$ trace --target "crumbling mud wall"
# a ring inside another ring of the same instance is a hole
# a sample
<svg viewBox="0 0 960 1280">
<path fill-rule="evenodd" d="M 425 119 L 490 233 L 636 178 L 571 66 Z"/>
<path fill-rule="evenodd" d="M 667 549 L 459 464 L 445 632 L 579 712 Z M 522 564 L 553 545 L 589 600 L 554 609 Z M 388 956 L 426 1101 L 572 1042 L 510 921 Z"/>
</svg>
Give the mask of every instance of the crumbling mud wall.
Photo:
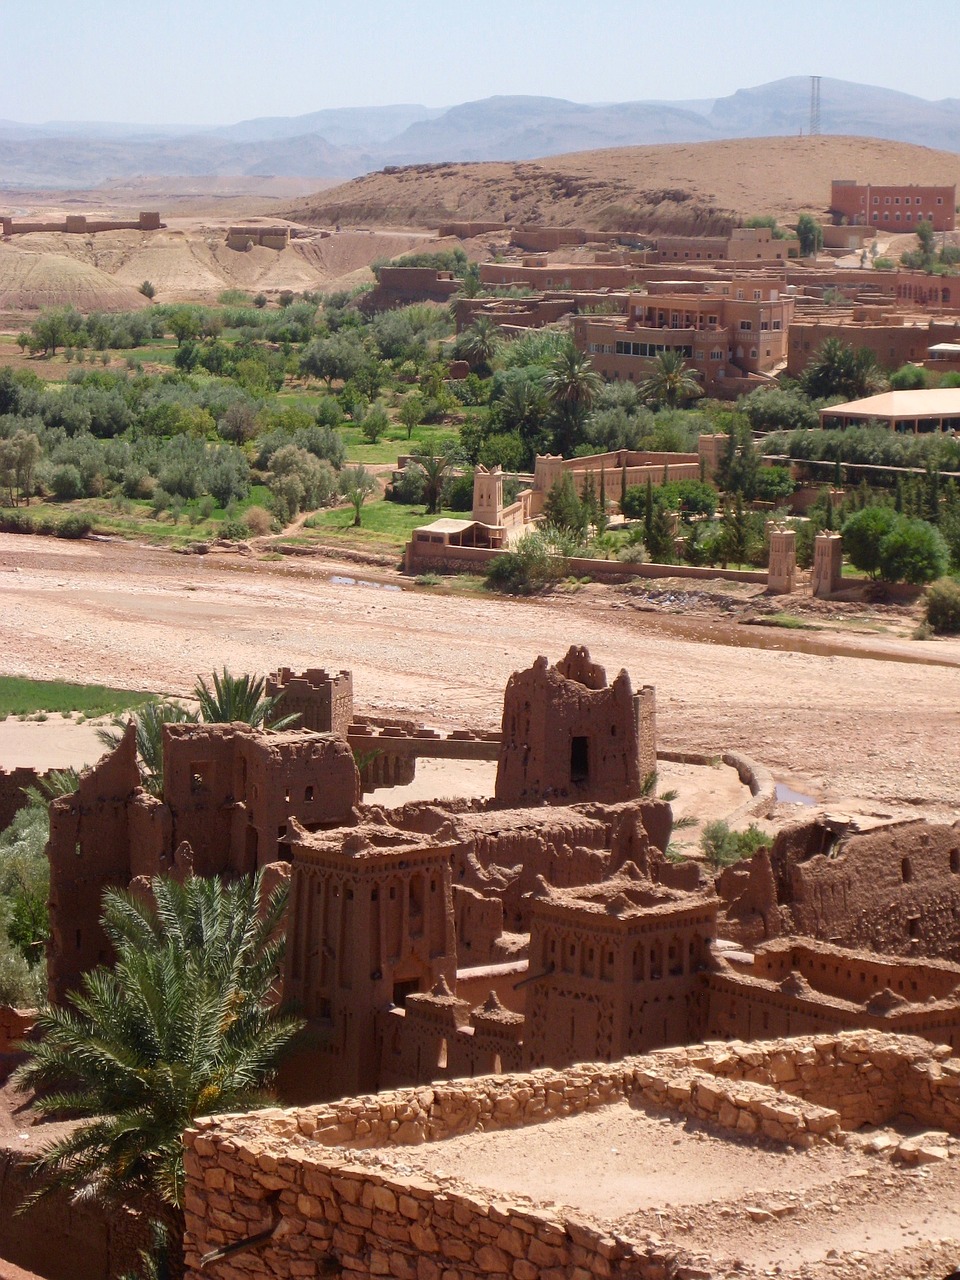
<svg viewBox="0 0 960 1280">
<path fill-rule="evenodd" d="M 497 800 L 507 804 L 560 803 L 593 800 L 615 803 L 640 796 L 644 776 L 655 771 L 655 736 L 643 720 L 649 721 L 654 711 L 651 694 L 635 697 L 627 673 L 623 670 L 608 688 L 604 670 L 592 662 L 586 649 L 573 646 L 562 661 L 552 668 L 541 655 L 530 669 L 512 674 L 506 687 L 502 723 L 502 737 L 495 791 Z"/>
<path fill-rule="evenodd" d="M 850 825 L 820 818 L 782 829 L 769 854 L 758 854 L 746 868 L 734 868 L 718 881 L 728 933 L 750 945 L 780 935 L 804 935 L 842 946 L 904 956 L 927 956 L 960 961 L 960 824 L 940 824 L 921 820 L 892 823 L 861 833 Z"/>
<path fill-rule="evenodd" d="M 73 1201 L 63 1194 L 50 1195 L 21 1215 L 16 1213 L 28 1191 L 35 1185 L 29 1175 L 24 1152 L 0 1148 L 0 1274 L 6 1261 L 51 1280 L 113 1280 L 125 1274 L 139 1274 L 140 1252 L 151 1244 L 150 1228 L 142 1216 L 119 1206 Z"/>
<path fill-rule="evenodd" d="M 47 775 L 27 767 L 19 767 L 12 770 L 0 769 L 0 832 L 9 826 L 18 812 L 29 803 L 23 789 L 29 787 L 36 787 Z"/>
</svg>

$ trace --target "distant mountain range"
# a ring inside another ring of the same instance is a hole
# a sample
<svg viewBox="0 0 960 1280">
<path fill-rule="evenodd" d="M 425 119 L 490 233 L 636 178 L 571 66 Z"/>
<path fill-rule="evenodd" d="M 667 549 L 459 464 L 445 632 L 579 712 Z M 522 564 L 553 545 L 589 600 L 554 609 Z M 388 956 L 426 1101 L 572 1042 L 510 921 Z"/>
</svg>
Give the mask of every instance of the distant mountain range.
<svg viewBox="0 0 960 1280">
<path fill-rule="evenodd" d="M 695 142 L 736 138 L 797 135 L 808 130 L 810 78 L 790 77 L 708 101 L 582 104 L 556 98 L 499 96 L 442 109 L 415 105 L 330 109 L 295 117 L 257 118 L 217 128 L 64 122 L 32 125 L 0 120 L 0 187 L 81 189 L 133 176 L 293 176 L 346 179 L 390 165 L 485 160 L 521 161 L 575 151 L 648 144 Z M 883 88 L 824 78 L 821 83 L 821 133 L 886 138 L 960 153 L 960 98 L 935 102 Z"/>
</svg>

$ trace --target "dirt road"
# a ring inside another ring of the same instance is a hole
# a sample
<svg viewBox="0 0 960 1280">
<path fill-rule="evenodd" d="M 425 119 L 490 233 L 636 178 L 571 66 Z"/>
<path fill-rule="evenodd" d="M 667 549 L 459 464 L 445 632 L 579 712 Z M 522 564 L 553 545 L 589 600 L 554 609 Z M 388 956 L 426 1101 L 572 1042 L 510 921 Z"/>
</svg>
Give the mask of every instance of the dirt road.
<svg viewBox="0 0 960 1280">
<path fill-rule="evenodd" d="M 611 674 L 626 666 L 634 682 L 656 684 L 660 745 L 746 750 L 799 790 L 837 807 L 856 799 L 877 813 L 921 803 L 947 811 L 960 802 L 960 779 L 955 764 L 960 718 L 960 642 L 885 641 L 889 660 L 863 657 L 863 638 L 840 637 L 837 653 L 817 654 L 719 644 L 731 631 L 705 625 L 695 639 L 666 633 L 650 615 L 636 612 L 630 596 L 611 588 L 529 601 L 437 595 L 413 589 L 399 576 L 385 584 L 365 583 L 357 569 L 322 561 L 264 562 L 233 556 L 185 556 L 113 542 L 62 543 L 50 539 L 0 535 L 0 669 L 8 673 L 87 680 L 184 694 L 198 675 L 225 664 L 235 671 L 316 665 L 353 669 L 358 708 L 371 712 L 393 711 L 438 724 L 497 727 L 505 679 L 541 652 L 556 660 L 571 643 L 586 643 Z M 959 663 L 955 666 L 895 661 L 898 656 Z"/>
</svg>

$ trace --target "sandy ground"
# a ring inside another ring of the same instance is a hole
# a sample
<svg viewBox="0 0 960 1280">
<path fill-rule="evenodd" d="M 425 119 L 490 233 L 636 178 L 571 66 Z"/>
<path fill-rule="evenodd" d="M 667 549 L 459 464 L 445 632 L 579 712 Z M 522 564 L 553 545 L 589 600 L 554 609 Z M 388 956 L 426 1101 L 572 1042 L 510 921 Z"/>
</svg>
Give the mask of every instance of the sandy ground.
<svg viewBox="0 0 960 1280">
<path fill-rule="evenodd" d="M 130 311 L 150 305 L 139 292 L 140 283 L 150 279 L 156 290 L 156 301 L 196 300 L 213 301 L 227 288 L 275 294 L 284 289 L 296 292 L 345 288 L 374 281 L 368 265 L 378 259 L 389 259 L 422 247 L 443 248 L 460 242 L 437 241 L 434 234 L 421 231 L 351 229 L 321 237 L 315 228 L 304 228 L 308 237 L 292 240 L 282 251 L 259 246 L 243 251 L 229 248 L 225 242 L 227 227 L 236 220 L 227 213 L 219 217 L 166 216 L 165 229 L 153 232 L 133 230 L 103 232 L 88 236 L 50 232 L 15 235 L 0 244 L 0 311 L 12 319 L 45 307 L 72 305 L 85 313 L 95 310 Z"/>
<path fill-rule="evenodd" d="M 633 598 L 613 589 L 533 601 L 431 595 L 429 591 L 376 589 L 349 566 L 352 583 L 330 581 L 345 569 L 327 561 L 250 562 L 224 556 L 189 557 L 118 543 L 91 541 L 67 546 L 49 539 L 4 535 L 0 537 L 0 662 L 7 673 L 95 681 L 185 695 L 198 675 L 218 667 L 265 672 L 280 664 L 353 669 L 358 710 L 409 716 L 440 725 L 498 728 L 503 686 L 513 670 L 527 666 L 539 652 L 556 661 L 571 643 L 586 643 L 611 676 L 624 666 L 635 681 L 657 685 L 659 745 L 717 752 L 737 747 L 768 765 L 779 779 L 835 808 L 856 800 L 877 814 L 923 805 L 947 812 L 960 801 L 960 781 L 953 763 L 960 723 L 960 641 L 925 643 L 838 634 L 832 653 L 793 652 L 806 633 L 780 632 L 777 649 L 753 648 L 771 636 L 743 636 L 748 629 L 704 622 L 693 639 L 667 633 L 657 615 L 636 611 Z"/>
<path fill-rule="evenodd" d="M 674 1118 L 652 1114 L 624 1103 L 523 1130 L 476 1134 L 378 1156 L 376 1162 L 436 1176 L 442 1175 L 505 1197 L 532 1194 L 542 1203 L 555 1203 L 615 1225 L 620 1232 L 638 1240 L 671 1240 L 690 1250 L 702 1250 L 708 1241 L 715 1276 L 755 1275 L 792 1277 L 859 1276 L 897 1280 L 907 1276 L 944 1277 L 960 1257 L 960 1163 L 955 1159 L 909 1173 L 861 1150 L 824 1147 L 805 1154 L 720 1138 Z"/>
<path fill-rule="evenodd" d="M 41 770 L 73 767 L 80 768 L 96 762 L 105 751 L 97 736 L 97 728 L 106 721 L 87 721 L 79 723 L 69 718 L 54 715 L 42 722 L 31 720 L 22 721 L 12 716 L 0 722 L 0 768 L 12 769 L 18 766 Z"/>
</svg>

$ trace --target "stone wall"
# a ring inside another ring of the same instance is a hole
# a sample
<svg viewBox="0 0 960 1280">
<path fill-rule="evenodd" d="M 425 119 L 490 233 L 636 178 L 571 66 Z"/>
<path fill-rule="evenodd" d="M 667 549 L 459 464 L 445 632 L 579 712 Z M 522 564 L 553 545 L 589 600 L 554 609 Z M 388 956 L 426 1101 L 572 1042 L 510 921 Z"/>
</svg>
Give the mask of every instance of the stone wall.
<svg viewBox="0 0 960 1280">
<path fill-rule="evenodd" d="M 803 1147 L 845 1140 L 844 1129 L 883 1123 L 902 1114 L 951 1132 L 960 1130 L 960 1062 L 925 1041 L 876 1033 L 848 1033 L 753 1044 L 711 1044 L 668 1050 L 611 1064 L 492 1077 L 351 1099 L 319 1107 L 201 1120 L 186 1136 L 187 1277 L 199 1280 L 201 1256 L 268 1232 L 260 1243 L 203 1266 L 206 1280 L 312 1276 L 334 1269 L 406 1280 L 456 1280 L 481 1274 L 528 1280 L 598 1276 L 639 1280 L 672 1280 L 711 1273 L 672 1247 L 629 1239 L 561 1208 L 538 1208 L 518 1196 L 505 1203 L 441 1177 L 406 1176 L 378 1164 L 370 1149 L 422 1144 L 460 1134 L 543 1123 L 626 1099 L 692 1117 L 718 1131 Z"/>
<path fill-rule="evenodd" d="M 941 824 L 918 820 L 894 822 L 867 832 L 820 817 L 782 829 L 776 837 L 766 869 L 755 857 L 749 867 L 749 877 L 757 883 L 744 885 L 742 902 L 731 894 L 727 911 L 728 923 L 749 943 L 751 924 L 760 915 L 765 919 L 766 937 L 800 934 L 848 947 L 893 955 L 922 956 L 960 961 L 960 824 Z"/>
<path fill-rule="evenodd" d="M 32 222 L 16 221 L 10 217 L 0 218 L 0 233 L 4 236 L 41 232 L 56 232 L 74 234 L 86 234 L 117 230 L 159 230 L 163 225 L 158 212 L 141 212 L 137 220 L 92 220 L 83 215 L 68 215 L 64 220 L 47 222 Z"/>
</svg>

